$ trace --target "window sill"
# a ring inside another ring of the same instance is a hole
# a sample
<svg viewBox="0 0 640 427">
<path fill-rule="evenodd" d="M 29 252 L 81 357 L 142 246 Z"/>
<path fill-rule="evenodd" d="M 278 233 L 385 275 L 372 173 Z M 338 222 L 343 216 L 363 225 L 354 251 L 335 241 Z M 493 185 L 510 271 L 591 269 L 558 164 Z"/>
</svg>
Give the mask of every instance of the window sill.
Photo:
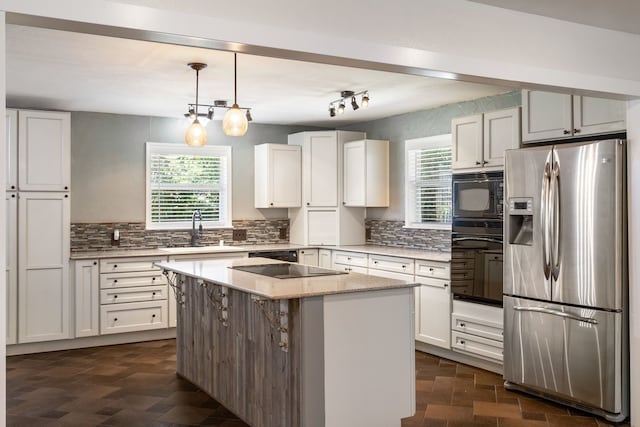
<svg viewBox="0 0 640 427">
<path fill-rule="evenodd" d="M 163 231 L 161 230 L 169 231 L 173 231 L 177 230 L 178 231 L 182 230 L 187 231 L 192 231 L 192 225 L 184 226 L 178 226 L 146 225 L 144 229 L 151 231 Z M 212 230 L 221 230 L 228 229 L 232 230 L 234 227 L 231 225 L 210 225 L 202 224 L 203 231 Z M 196 228 L 199 228 L 199 223 L 196 221 Z"/>
<path fill-rule="evenodd" d="M 401 228 L 406 229 L 410 229 L 433 230 L 440 230 L 451 231 L 452 227 L 451 228 L 451 224 L 412 224 L 408 225 L 406 224 Z"/>
</svg>

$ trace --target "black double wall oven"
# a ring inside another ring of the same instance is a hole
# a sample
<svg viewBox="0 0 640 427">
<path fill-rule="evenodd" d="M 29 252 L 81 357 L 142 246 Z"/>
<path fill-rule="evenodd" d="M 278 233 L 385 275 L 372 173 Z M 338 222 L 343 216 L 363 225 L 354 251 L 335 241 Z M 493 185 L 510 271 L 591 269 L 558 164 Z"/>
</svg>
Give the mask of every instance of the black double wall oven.
<svg viewBox="0 0 640 427">
<path fill-rule="evenodd" d="M 452 199 L 453 204 L 452 233 L 451 287 L 454 298 L 498 306 L 502 306 L 503 278 L 503 197 L 504 183 L 503 172 L 495 172 L 464 174 L 454 174 L 452 178 Z"/>
</svg>

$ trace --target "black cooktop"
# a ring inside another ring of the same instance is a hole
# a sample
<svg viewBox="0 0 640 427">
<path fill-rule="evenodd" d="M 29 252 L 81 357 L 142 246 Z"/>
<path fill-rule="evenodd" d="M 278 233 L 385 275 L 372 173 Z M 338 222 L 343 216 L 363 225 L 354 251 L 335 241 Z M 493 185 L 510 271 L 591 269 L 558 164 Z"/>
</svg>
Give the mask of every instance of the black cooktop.
<svg viewBox="0 0 640 427">
<path fill-rule="evenodd" d="M 307 265 L 284 263 L 275 263 L 271 264 L 265 264 L 242 266 L 231 266 L 230 268 L 250 273 L 281 279 L 314 277 L 334 275 L 347 274 L 346 272 L 341 272 Z"/>
</svg>

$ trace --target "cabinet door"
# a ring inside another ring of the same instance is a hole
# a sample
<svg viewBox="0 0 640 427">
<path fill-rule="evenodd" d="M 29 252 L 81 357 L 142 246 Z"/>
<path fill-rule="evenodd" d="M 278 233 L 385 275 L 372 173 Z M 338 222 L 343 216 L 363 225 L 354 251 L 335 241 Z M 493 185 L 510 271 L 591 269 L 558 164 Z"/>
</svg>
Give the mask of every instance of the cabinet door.
<svg viewBox="0 0 640 427">
<path fill-rule="evenodd" d="M 75 337 L 83 337 L 99 335 L 99 311 L 100 307 L 99 294 L 99 269 L 97 260 L 79 260 L 74 263 L 75 309 Z"/>
<path fill-rule="evenodd" d="M 319 256 L 318 249 L 302 249 L 298 251 L 298 263 L 301 264 L 313 266 L 318 266 Z"/>
<path fill-rule="evenodd" d="M 338 214 L 336 210 L 309 210 L 307 213 L 308 239 L 308 245 L 336 245 L 338 238 Z"/>
<path fill-rule="evenodd" d="M 306 206 L 317 207 L 333 207 L 337 206 L 338 166 L 338 150 L 337 137 L 335 132 L 313 132 L 305 135 L 303 151 L 303 180 L 305 202 Z"/>
<path fill-rule="evenodd" d="M 343 183 L 344 199 L 343 204 L 347 206 L 358 206 L 362 207 L 366 206 L 366 149 L 365 140 L 345 143 L 343 147 L 343 151 L 344 155 L 343 160 Z"/>
<path fill-rule="evenodd" d="M 456 170 L 474 168 L 482 167 L 483 135 L 483 123 L 482 114 L 452 119 L 452 169 Z"/>
<path fill-rule="evenodd" d="M 484 296 L 487 298 L 500 300 L 502 299 L 503 279 L 503 253 L 483 253 L 484 261 Z"/>
<path fill-rule="evenodd" d="M 19 272 L 18 296 L 19 308 L 18 337 L 20 343 L 44 341 L 69 338 L 69 278 L 68 269 L 70 232 L 69 209 L 70 205 L 68 194 L 28 192 L 19 194 L 18 244 L 19 252 L 18 260 Z"/>
<path fill-rule="evenodd" d="M 573 116 L 574 132 L 577 136 L 595 134 L 617 132 L 626 130 L 626 105 L 624 101 L 582 96 L 573 96 Z"/>
<path fill-rule="evenodd" d="M 301 148 L 298 146 L 291 146 L 280 144 L 269 144 L 269 184 L 271 197 L 270 206 L 275 207 L 299 207 L 301 204 Z"/>
<path fill-rule="evenodd" d="M 18 167 L 18 158 L 17 153 L 18 147 L 17 134 L 18 120 L 18 115 L 17 110 L 7 109 L 5 118 L 6 132 L 6 146 L 7 152 L 6 163 L 7 161 L 6 170 L 7 175 L 6 178 L 6 186 L 7 190 L 12 191 L 16 190 L 18 177 L 17 171 Z"/>
<path fill-rule="evenodd" d="M 421 283 L 419 290 L 419 296 L 417 291 L 416 294 L 417 299 L 416 308 L 416 340 L 429 344 L 447 349 L 450 349 L 450 342 L 451 327 L 450 323 L 451 313 L 451 299 L 450 295 L 449 282 L 447 281 L 416 276 L 415 281 Z"/>
<path fill-rule="evenodd" d="M 65 191 L 69 190 L 70 174 L 70 114 L 61 112 L 25 111 L 21 110 L 19 116 L 19 130 L 18 134 L 19 148 L 19 189 L 33 191 Z"/>
<path fill-rule="evenodd" d="M 522 90 L 522 139 L 523 143 L 530 141 L 536 141 L 561 138 L 572 135 L 572 102 L 571 95 L 538 91 Z"/>
<path fill-rule="evenodd" d="M 519 148 L 520 136 L 520 108 L 513 108 L 504 110 L 490 112 L 484 114 L 484 123 L 483 127 L 484 131 L 483 145 L 484 149 L 483 158 L 483 166 L 487 168 L 493 168 L 504 169 L 504 164 L 505 150 Z"/>
<path fill-rule="evenodd" d="M 318 266 L 322 268 L 332 269 L 330 268 L 332 268 L 331 251 L 332 250 L 324 249 L 319 249 L 318 254 Z"/>
<path fill-rule="evenodd" d="M 17 195 L 14 193 L 7 193 L 6 196 L 6 258 L 6 308 L 7 312 L 6 325 L 6 344 L 17 344 L 17 300 L 17 234 Z"/>
</svg>

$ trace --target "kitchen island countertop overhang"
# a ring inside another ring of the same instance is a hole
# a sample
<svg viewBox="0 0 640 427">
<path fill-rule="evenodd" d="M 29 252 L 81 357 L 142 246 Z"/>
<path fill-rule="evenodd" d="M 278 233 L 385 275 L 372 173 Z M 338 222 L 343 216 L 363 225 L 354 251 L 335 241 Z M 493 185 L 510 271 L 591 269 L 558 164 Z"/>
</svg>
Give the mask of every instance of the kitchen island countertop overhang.
<svg viewBox="0 0 640 427">
<path fill-rule="evenodd" d="M 231 267 L 270 264 L 281 264 L 281 261 L 264 258 L 243 258 L 237 259 L 198 260 L 163 262 L 154 263 L 158 267 L 175 273 L 238 290 L 269 299 L 283 299 L 302 298 L 342 293 L 359 292 L 417 286 L 420 284 L 407 281 L 355 273 L 314 277 L 292 278 L 280 279 L 237 270 Z"/>
</svg>

